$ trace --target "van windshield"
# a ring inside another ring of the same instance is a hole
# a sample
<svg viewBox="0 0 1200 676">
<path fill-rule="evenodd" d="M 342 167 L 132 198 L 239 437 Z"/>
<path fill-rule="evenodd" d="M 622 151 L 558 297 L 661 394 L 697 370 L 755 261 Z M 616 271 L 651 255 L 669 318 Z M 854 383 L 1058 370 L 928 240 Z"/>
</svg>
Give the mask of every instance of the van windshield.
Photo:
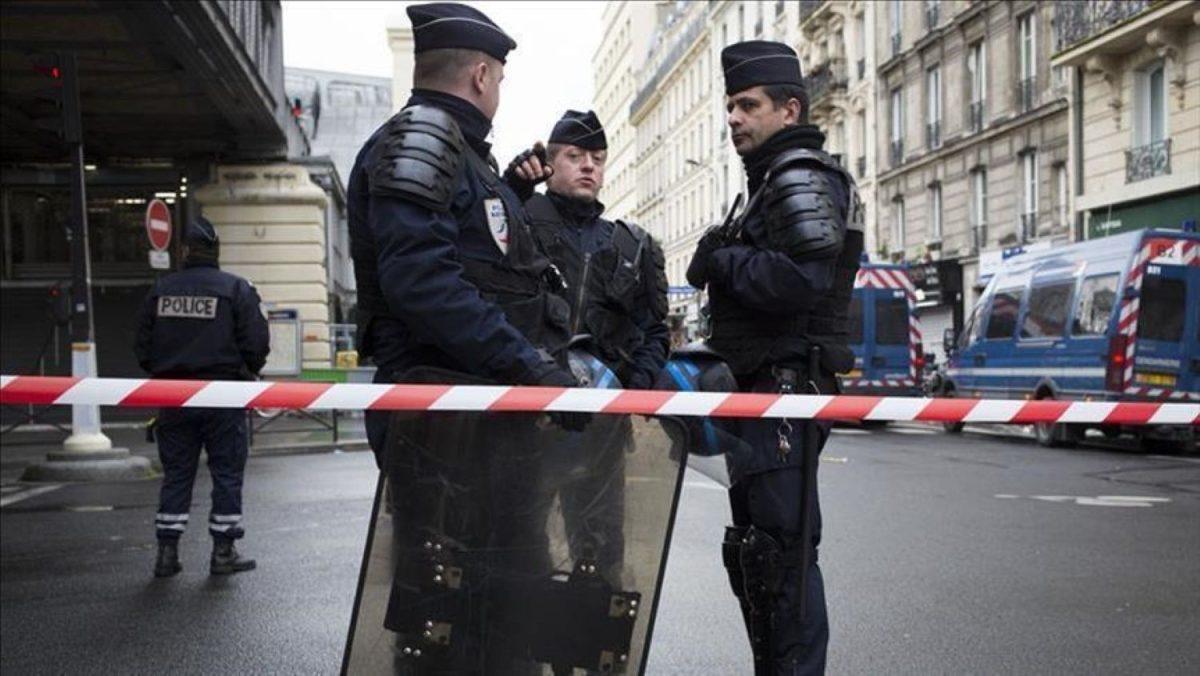
<svg viewBox="0 0 1200 676">
<path fill-rule="evenodd" d="M 876 344 L 885 345 L 906 345 L 908 341 L 908 304 L 906 298 L 888 297 L 877 297 L 875 306 L 876 322 Z"/>
<path fill-rule="evenodd" d="M 1139 338 L 1146 340 L 1177 342 L 1181 341 L 1186 315 L 1186 286 L 1184 280 L 1154 275 L 1148 275 L 1143 278 L 1141 293 L 1141 311 L 1139 319 Z"/>
<path fill-rule="evenodd" d="M 861 345 L 864 341 L 863 312 L 863 307 L 862 298 L 858 296 L 854 296 L 851 300 L 848 313 L 848 334 L 849 344 L 854 345 Z"/>
</svg>

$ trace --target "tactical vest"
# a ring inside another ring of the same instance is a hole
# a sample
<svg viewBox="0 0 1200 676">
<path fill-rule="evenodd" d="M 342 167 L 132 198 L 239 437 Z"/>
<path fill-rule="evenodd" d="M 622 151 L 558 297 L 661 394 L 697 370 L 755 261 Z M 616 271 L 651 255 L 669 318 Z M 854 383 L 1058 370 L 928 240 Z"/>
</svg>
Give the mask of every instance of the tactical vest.
<svg viewBox="0 0 1200 676">
<path fill-rule="evenodd" d="M 848 334 L 848 308 L 863 246 L 862 208 L 853 178 L 824 151 L 797 149 L 782 153 L 772 166 L 758 191 L 753 195 L 739 220 L 737 237 L 740 243 L 765 249 L 774 249 L 767 232 L 767 192 L 771 187 L 772 170 L 799 163 L 841 176 L 847 184 L 848 202 L 841 213 L 829 213 L 828 217 L 837 219 L 844 234 L 843 243 L 835 264 L 833 287 L 810 312 L 787 316 L 766 315 L 750 309 L 720 288 L 709 286 L 709 294 L 712 334 L 707 342 L 728 360 L 735 374 L 750 374 L 767 365 L 789 360 L 803 360 L 812 344 L 822 346 L 822 368 L 831 373 L 845 372 L 853 366 L 854 357 L 846 341 Z"/>
<path fill-rule="evenodd" d="M 648 235 L 635 225 L 615 220 L 610 246 L 589 254 L 583 253 L 570 243 L 564 234 L 564 229 L 570 227 L 549 198 L 537 193 L 525 204 L 531 220 L 533 235 L 561 273 L 567 286 L 565 295 L 571 306 L 571 330 L 574 335 L 589 334 L 600 357 L 614 369 L 624 381 L 632 361 L 632 353 L 642 342 L 644 333 L 631 317 L 638 302 L 644 302 L 643 258 L 651 255 Z"/>
<path fill-rule="evenodd" d="M 459 257 L 464 279 L 477 288 L 484 299 L 495 304 L 503 311 L 508 322 L 525 336 L 535 347 L 542 348 L 565 364 L 565 348 L 570 338 L 567 307 L 563 300 L 553 293 L 561 288 L 561 281 L 550 262 L 540 251 L 530 229 L 526 212 L 518 199 L 496 174 L 493 168 L 472 149 L 464 146 L 461 150 L 463 160 L 461 172 L 454 179 L 453 191 L 465 180 L 484 189 L 466 206 L 450 205 L 449 214 L 463 228 L 482 228 L 483 233 L 489 230 L 485 199 L 499 199 L 504 208 L 507 224 L 507 251 L 497 260 L 481 260 L 465 256 Z M 377 350 L 371 328 L 372 322 L 381 319 L 405 320 L 393 315 L 387 305 L 379 285 L 377 255 L 370 242 L 351 242 L 360 250 L 353 251 L 358 279 L 358 326 L 363 356 L 370 356 Z M 436 352 L 438 346 L 410 346 Z"/>
</svg>

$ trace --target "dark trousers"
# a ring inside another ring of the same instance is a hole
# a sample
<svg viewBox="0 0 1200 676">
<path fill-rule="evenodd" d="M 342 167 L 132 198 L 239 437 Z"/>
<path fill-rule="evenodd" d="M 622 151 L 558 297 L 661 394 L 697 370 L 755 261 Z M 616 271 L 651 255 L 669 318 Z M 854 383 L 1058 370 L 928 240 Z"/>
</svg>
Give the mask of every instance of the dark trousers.
<svg viewBox="0 0 1200 676">
<path fill-rule="evenodd" d="M 209 518 L 209 531 L 214 538 L 235 539 L 242 537 L 242 486 L 248 451 L 247 421 L 243 409 L 162 409 L 159 414 L 156 430 L 159 454 L 164 473 L 156 522 L 157 537 L 161 540 L 178 540 L 187 526 L 195 477 L 202 447 L 207 451 L 209 469 L 212 479 L 212 506 Z"/>
<path fill-rule="evenodd" d="M 789 675 L 824 674 L 829 631 L 822 576 L 817 561 L 817 550 L 821 535 L 821 519 L 818 495 L 813 495 L 811 552 L 807 586 L 802 586 L 798 551 L 805 545 L 801 541 L 801 501 L 803 497 L 803 474 L 801 465 L 790 465 L 773 470 L 745 475 L 729 490 L 734 527 L 746 528 L 751 526 L 774 539 L 782 548 L 781 565 L 766 585 L 772 589 L 768 594 L 765 652 L 756 662 L 756 674 Z M 793 448 L 800 449 L 806 423 L 794 422 Z M 770 427 L 771 436 L 779 423 L 770 420 L 745 422 Z M 828 437 L 829 427 L 823 423 L 816 423 L 821 431 L 821 446 Z M 807 595 L 807 615 L 801 618 L 800 601 L 802 595 Z M 744 598 L 739 598 L 751 633 L 749 609 Z"/>
</svg>

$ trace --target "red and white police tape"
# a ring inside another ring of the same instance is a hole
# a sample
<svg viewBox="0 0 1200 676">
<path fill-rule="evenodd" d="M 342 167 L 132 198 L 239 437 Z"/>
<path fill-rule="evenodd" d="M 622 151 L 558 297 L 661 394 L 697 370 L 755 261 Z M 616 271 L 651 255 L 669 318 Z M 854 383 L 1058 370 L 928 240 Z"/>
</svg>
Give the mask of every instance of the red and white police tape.
<svg viewBox="0 0 1200 676">
<path fill-rule="evenodd" d="M 825 395 L 799 395 L 532 387 L 407 384 L 339 384 L 308 382 L 253 382 L 13 376 L 0 376 L 0 404 L 93 405 L 128 407 L 197 407 L 270 409 L 531 412 L 576 412 L 656 415 L 691 415 L 724 417 L 988 423 L 1081 423 L 1139 425 L 1200 425 L 1200 403 L 1038 401 Z"/>
</svg>

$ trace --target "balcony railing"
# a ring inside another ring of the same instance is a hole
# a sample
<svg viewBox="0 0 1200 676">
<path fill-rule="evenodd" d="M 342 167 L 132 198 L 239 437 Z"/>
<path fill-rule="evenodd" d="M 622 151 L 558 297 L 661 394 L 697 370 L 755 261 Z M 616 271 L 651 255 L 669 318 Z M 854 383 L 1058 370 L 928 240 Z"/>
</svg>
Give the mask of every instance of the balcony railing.
<svg viewBox="0 0 1200 676">
<path fill-rule="evenodd" d="M 902 37 L 900 33 L 895 33 L 891 35 L 891 55 L 895 56 L 901 53 Z"/>
<path fill-rule="evenodd" d="M 902 164 L 904 151 L 903 150 L 903 140 L 893 140 L 890 145 L 890 156 L 891 166 L 896 167 Z"/>
<path fill-rule="evenodd" d="M 861 155 L 856 158 L 856 175 L 860 178 L 864 178 L 866 175 L 866 157 L 863 155 Z"/>
<path fill-rule="evenodd" d="M 800 0 L 799 5 L 799 20 L 801 24 L 812 14 L 824 4 L 824 0 Z"/>
<path fill-rule="evenodd" d="M 1060 0 L 1055 3 L 1054 11 L 1055 15 L 1054 20 L 1056 51 L 1062 51 L 1102 33 L 1119 24 L 1150 9 L 1154 2 L 1150 0 Z"/>
<path fill-rule="evenodd" d="M 816 103 L 826 96 L 845 89 L 847 85 L 847 81 L 845 63 L 843 59 L 834 59 L 829 62 L 820 66 L 805 78 L 805 84 L 811 102 Z"/>
<path fill-rule="evenodd" d="M 1028 112 L 1036 107 L 1038 94 L 1036 76 L 1030 76 L 1019 81 L 1018 86 L 1018 96 L 1020 107 L 1020 113 Z"/>
<path fill-rule="evenodd" d="M 865 79 L 866 69 L 866 62 L 865 58 L 861 58 L 857 60 L 857 79 L 861 80 Z"/>
<path fill-rule="evenodd" d="M 969 115 L 968 113 L 970 131 L 974 133 L 982 131 L 984 124 L 984 102 L 981 100 L 973 102 L 969 105 Z"/>
<path fill-rule="evenodd" d="M 1168 138 L 1157 142 L 1133 148 L 1125 152 L 1126 160 L 1126 183 L 1131 183 L 1171 173 L 1170 159 L 1171 139 Z"/>
<path fill-rule="evenodd" d="M 935 121 L 926 124 L 926 135 L 927 147 L 932 150 L 941 146 L 941 136 L 940 121 Z"/>
<path fill-rule="evenodd" d="M 1033 241 L 1037 236 L 1037 212 L 1022 213 L 1019 220 L 1020 235 L 1020 241 L 1024 243 Z"/>
</svg>

